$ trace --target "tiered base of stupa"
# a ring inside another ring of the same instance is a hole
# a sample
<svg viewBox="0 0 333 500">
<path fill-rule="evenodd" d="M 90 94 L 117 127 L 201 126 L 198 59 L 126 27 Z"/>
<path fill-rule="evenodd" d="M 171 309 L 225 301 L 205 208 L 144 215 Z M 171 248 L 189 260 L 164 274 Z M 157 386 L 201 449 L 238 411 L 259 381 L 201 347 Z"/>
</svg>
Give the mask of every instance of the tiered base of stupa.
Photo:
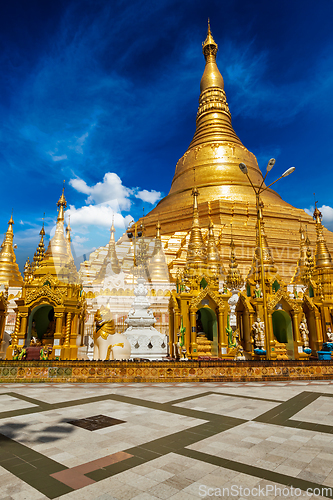
<svg viewBox="0 0 333 500">
<path fill-rule="evenodd" d="M 222 263 L 227 267 L 229 262 L 230 250 L 231 230 L 235 246 L 235 252 L 239 269 L 243 277 L 246 277 L 250 269 L 256 244 L 256 226 L 257 218 L 254 193 L 252 193 L 253 202 L 239 200 L 220 199 L 199 203 L 200 221 L 205 242 L 208 232 L 209 218 L 214 222 L 214 231 L 221 255 Z M 264 219 L 266 235 L 278 273 L 285 282 L 289 283 L 294 273 L 299 256 L 300 240 L 300 225 L 307 228 L 307 233 L 314 250 L 316 239 L 316 232 L 314 220 L 304 210 L 295 208 L 281 200 L 280 204 L 272 203 L 271 197 L 267 199 L 263 196 L 264 206 Z M 156 208 L 145 217 L 146 236 L 153 236 L 157 222 L 160 222 L 162 229 L 162 238 L 165 256 L 172 277 L 176 278 L 178 267 L 185 267 L 187 249 L 193 216 L 192 200 L 189 191 L 189 203 L 180 208 L 177 204 L 174 208 L 165 202 L 168 197 L 163 200 Z M 333 253 L 333 233 L 325 229 L 324 234 L 329 250 Z M 273 198 L 279 200 L 278 195 Z"/>
</svg>

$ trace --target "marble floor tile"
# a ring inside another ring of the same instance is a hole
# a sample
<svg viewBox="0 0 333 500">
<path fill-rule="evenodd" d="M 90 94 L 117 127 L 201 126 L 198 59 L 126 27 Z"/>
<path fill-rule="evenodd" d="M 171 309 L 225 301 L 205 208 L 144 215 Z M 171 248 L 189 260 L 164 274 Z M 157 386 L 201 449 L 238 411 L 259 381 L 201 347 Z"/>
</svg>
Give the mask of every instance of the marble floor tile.
<svg viewBox="0 0 333 500">
<path fill-rule="evenodd" d="M 56 497 L 63 500 L 164 499 L 201 499 L 199 486 L 230 487 L 234 484 L 249 488 L 267 484 L 281 485 L 279 481 L 267 482 L 267 474 L 276 479 L 287 477 L 302 484 L 333 486 L 333 436 L 329 431 L 333 417 L 333 384 L 329 381 L 296 383 L 291 381 L 268 383 L 108 384 L 10 384 L 0 384 L 0 498 L 36 500 L 50 498 L 50 481 L 61 471 L 73 477 L 74 492 L 69 488 Z M 68 421 L 89 418 L 98 415 L 124 420 L 122 424 L 95 430 L 76 428 Z M 74 477 L 76 469 L 96 461 L 96 468 L 86 474 L 80 484 Z M 105 457 L 128 450 L 128 457 L 120 463 L 101 464 Z M 308 404 L 303 404 L 303 391 L 319 393 L 319 397 Z M 39 482 L 27 476 L 25 470 L 35 470 Z M 289 422 L 302 422 L 303 428 L 289 426 Z M 328 428 L 318 432 L 317 424 L 325 424 Z M 32 398 L 32 402 L 24 401 L 20 396 Z M 282 498 L 270 493 L 266 498 Z M 281 419 L 285 408 L 289 416 Z M 8 416 L 7 411 L 16 412 Z"/>
</svg>

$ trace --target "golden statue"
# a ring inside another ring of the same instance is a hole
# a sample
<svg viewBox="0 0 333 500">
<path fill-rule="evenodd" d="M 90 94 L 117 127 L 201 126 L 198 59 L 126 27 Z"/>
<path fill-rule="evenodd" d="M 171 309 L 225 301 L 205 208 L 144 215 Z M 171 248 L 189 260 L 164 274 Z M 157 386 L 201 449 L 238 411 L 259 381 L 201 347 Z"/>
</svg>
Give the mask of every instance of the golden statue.
<svg viewBox="0 0 333 500">
<path fill-rule="evenodd" d="M 109 335 L 111 335 L 115 334 L 115 330 L 114 319 L 104 320 L 101 314 L 100 309 L 98 309 L 95 314 L 94 317 L 95 328 L 94 337 L 94 341 L 100 336 L 105 340 L 107 339 Z"/>
</svg>

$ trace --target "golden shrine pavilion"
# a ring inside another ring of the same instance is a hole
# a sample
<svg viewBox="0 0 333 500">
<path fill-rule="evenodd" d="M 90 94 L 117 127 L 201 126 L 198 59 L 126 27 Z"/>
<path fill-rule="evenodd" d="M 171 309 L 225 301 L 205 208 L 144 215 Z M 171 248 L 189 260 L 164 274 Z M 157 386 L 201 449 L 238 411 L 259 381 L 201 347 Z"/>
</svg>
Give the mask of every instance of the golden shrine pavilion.
<svg viewBox="0 0 333 500">
<path fill-rule="evenodd" d="M 195 359 L 201 356 L 232 359 L 307 359 L 329 341 L 333 320 L 333 263 L 330 253 L 333 249 L 333 234 L 323 227 L 319 210 L 314 211 L 314 222 L 304 211 L 285 203 L 276 192 L 266 185 L 255 156 L 243 145 L 233 129 L 222 76 L 216 62 L 218 48 L 209 27 L 203 50 L 206 63 L 201 82 L 195 135 L 187 150 L 177 163 L 169 194 L 131 230 L 141 227 L 146 244 L 146 266 L 148 294 L 160 331 L 169 334 L 169 356 Z M 108 307 L 115 318 L 115 331 L 121 333 L 134 296 L 135 266 L 135 248 L 125 233 L 116 243 L 113 224 L 109 243 L 93 252 L 77 272 L 71 252 L 69 224 L 64 235 L 64 213 L 66 202 L 63 192 L 59 200 L 56 231 L 45 252 L 43 227 L 40 241 L 32 262 L 27 261 L 23 280 L 18 269 L 13 248 L 13 220 L 12 216 L 0 253 L 0 283 L 6 287 L 0 298 L 0 339 L 4 344 L 5 314 L 15 315 L 15 326 L 12 330 L 12 346 L 29 346 L 33 337 L 50 349 L 50 358 L 77 359 L 79 347 L 88 346 L 92 337 L 93 319 L 97 309 Z M 257 206 L 254 190 L 260 187 L 263 191 Z M 239 164 L 246 165 L 249 179 L 242 174 Z M 7 358 L 13 357 L 14 347 L 7 349 Z M 313 257 L 311 245 L 314 241 L 316 245 Z"/>
</svg>

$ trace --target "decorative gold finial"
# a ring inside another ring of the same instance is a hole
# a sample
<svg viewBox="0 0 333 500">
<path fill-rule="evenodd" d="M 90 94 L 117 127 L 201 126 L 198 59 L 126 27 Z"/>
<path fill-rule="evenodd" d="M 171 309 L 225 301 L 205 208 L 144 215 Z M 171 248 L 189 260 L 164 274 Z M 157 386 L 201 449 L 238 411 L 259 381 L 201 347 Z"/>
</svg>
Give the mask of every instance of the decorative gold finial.
<svg viewBox="0 0 333 500">
<path fill-rule="evenodd" d="M 317 206 L 318 201 L 315 200 L 315 209 L 313 214 L 313 218 L 317 224 L 321 224 L 322 217 L 322 213 L 319 210 Z M 314 192 L 314 196 L 315 198 L 315 194 Z"/>
<path fill-rule="evenodd" d="M 204 55 L 207 60 L 207 56 L 211 55 L 216 56 L 218 50 L 218 46 L 213 37 L 211 31 L 210 24 L 210 20 L 208 17 L 208 25 L 207 36 L 205 40 L 202 45 L 203 49 L 203 53 Z"/>
<path fill-rule="evenodd" d="M 223 78 L 217 66 L 216 61 L 216 55 L 218 50 L 218 46 L 213 37 L 211 31 L 210 25 L 210 21 L 208 19 L 208 27 L 207 36 L 205 40 L 202 45 L 202 49 L 205 57 L 206 63 L 205 69 L 201 80 L 200 87 L 201 94 L 206 90 L 212 87 L 216 87 L 220 89 L 221 92 L 224 88 L 224 83 Z M 202 111 L 199 106 L 198 116 Z"/>
<path fill-rule="evenodd" d="M 161 223 L 160 225 L 159 219 L 156 226 L 156 238 L 159 238 L 159 240 L 161 236 L 160 235 Z"/>
<path fill-rule="evenodd" d="M 44 214 L 42 218 L 43 224 L 42 223 L 42 228 L 39 234 L 42 236 L 45 236 L 44 222 L 45 216 L 45 211 Z"/>
</svg>

